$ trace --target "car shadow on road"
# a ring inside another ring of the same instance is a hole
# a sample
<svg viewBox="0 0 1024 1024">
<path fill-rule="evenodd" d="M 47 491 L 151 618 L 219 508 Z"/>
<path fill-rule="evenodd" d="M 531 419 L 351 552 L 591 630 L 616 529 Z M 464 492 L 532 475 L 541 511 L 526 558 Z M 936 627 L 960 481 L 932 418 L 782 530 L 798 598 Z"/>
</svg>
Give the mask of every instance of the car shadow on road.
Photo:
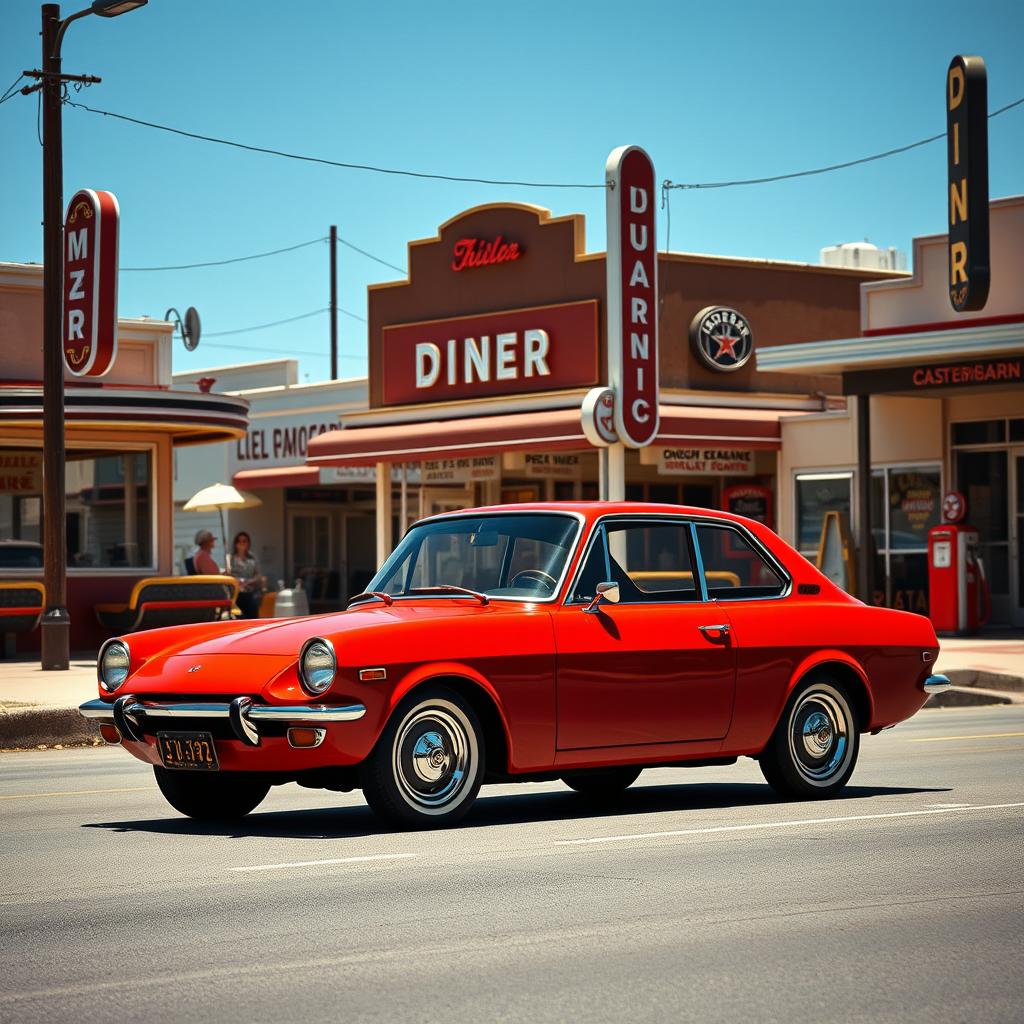
<svg viewBox="0 0 1024 1024">
<path fill-rule="evenodd" d="M 826 801 L 795 803 L 779 799 L 767 785 L 748 783 L 690 784 L 633 787 L 613 799 L 596 801 L 567 790 L 538 792 L 525 783 L 522 793 L 481 796 L 467 818 L 452 829 L 469 829 L 560 820 L 575 821 L 668 812 L 734 809 L 778 804 L 801 808 L 796 817 L 828 817 L 837 814 L 836 806 L 851 800 L 918 794 L 943 794 L 951 791 L 948 787 L 847 786 L 838 797 Z M 207 835 L 229 837 L 264 837 L 306 839 L 348 839 L 399 831 L 382 824 L 367 807 L 359 805 L 334 808 L 257 812 L 237 822 L 203 822 L 181 817 L 87 823 L 81 827 L 123 832 L 146 832 L 171 835 Z M 699 817 L 687 823 L 699 828 Z"/>
</svg>

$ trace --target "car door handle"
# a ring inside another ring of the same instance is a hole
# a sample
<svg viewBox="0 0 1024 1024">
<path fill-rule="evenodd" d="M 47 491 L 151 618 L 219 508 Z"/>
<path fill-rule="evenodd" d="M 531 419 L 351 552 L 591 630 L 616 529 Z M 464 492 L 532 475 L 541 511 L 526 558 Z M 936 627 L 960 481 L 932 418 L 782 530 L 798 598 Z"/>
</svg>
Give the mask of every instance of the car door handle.
<svg viewBox="0 0 1024 1024">
<path fill-rule="evenodd" d="M 712 625 L 703 625 L 698 627 L 707 639 L 714 641 L 720 641 L 728 638 L 731 628 L 729 624 L 714 624 Z"/>
</svg>

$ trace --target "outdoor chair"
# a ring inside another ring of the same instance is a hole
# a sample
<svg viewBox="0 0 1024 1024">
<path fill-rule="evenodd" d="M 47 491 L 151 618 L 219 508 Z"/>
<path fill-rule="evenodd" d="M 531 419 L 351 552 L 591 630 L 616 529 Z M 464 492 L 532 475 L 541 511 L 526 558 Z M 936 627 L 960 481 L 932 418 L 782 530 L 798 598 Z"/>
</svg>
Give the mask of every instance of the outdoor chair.
<svg viewBox="0 0 1024 1024">
<path fill-rule="evenodd" d="M 96 615 L 101 624 L 113 634 L 122 634 L 155 627 L 215 621 L 234 614 L 239 582 L 233 577 L 216 575 L 183 577 L 156 577 L 143 579 L 134 585 L 128 604 L 99 604 L 95 606 Z"/>
<path fill-rule="evenodd" d="M 13 635 L 32 632 L 38 627 L 45 604 L 45 589 L 43 583 L 28 580 L 11 581 L 0 581 L 0 636 L 3 640 L 2 656 L 7 656 L 13 653 Z"/>
</svg>

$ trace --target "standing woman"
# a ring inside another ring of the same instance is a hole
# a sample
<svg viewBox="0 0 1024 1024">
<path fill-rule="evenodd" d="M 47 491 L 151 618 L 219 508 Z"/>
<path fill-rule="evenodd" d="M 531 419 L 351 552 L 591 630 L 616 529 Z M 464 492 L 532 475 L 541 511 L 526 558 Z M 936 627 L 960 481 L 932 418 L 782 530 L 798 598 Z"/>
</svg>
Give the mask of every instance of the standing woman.
<svg viewBox="0 0 1024 1024">
<path fill-rule="evenodd" d="M 239 590 L 237 604 L 245 618 L 257 618 L 265 583 L 264 577 L 259 573 L 257 562 L 251 551 L 251 538 L 247 532 L 241 531 L 234 536 L 231 552 L 227 555 L 227 572 L 239 581 Z"/>
</svg>

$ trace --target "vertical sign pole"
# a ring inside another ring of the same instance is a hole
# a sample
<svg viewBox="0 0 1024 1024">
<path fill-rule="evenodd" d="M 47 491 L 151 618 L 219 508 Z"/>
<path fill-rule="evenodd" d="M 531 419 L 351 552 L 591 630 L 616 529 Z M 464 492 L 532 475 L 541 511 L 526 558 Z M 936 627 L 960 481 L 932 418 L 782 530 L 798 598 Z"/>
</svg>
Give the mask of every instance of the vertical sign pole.
<svg viewBox="0 0 1024 1024">
<path fill-rule="evenodd" d="M 332 381 L 338 378 L 337 311 L 337 229 L 335 225 L 330 226 L 330 322 L 331 354 L 330 374 Z"/>
<path fill-rule="evenodd" d="M 859 515 L 859 543 L 856 554 L 857 585 L 856 589 L 864 604 L 873 605 L 874 593 L 873 522 L 871 496 L 871 452 L 870 395 L 857 395 L 857 491 Z"/>
<path fill-rule="evenodd" d="M 44 470 L 43 517 L 45 607 L 41 625 L 41 669 L 46 670 L 67 670 L 69 666 L 69 615 L 67 610 L 66 579 L 64 376 L 64 357 L 62 339 L 63 232 L 62 161 L 61 61 L 55 50 L 61 17 L 59 4 L 44 4 L 42 8 L 42 35 L 43 175 L 44 272 L 43 347 L 43 460 Z"/>
<path fill-rule="evenodd" d="M 656 250 L 655 183 L 653 164 L 645 150 L 632 145 L 614 149 L 606 162 L 607 279 L 606 284 L 608 382 L 615 393 L 614 420 L 619 442 L 608 447 L 608 499 L 623 500 L 625 496 L 625 446 L 639 449 L 652 443 L 658 434 L 659 418 L 657 262 Z"/>
</svg>

